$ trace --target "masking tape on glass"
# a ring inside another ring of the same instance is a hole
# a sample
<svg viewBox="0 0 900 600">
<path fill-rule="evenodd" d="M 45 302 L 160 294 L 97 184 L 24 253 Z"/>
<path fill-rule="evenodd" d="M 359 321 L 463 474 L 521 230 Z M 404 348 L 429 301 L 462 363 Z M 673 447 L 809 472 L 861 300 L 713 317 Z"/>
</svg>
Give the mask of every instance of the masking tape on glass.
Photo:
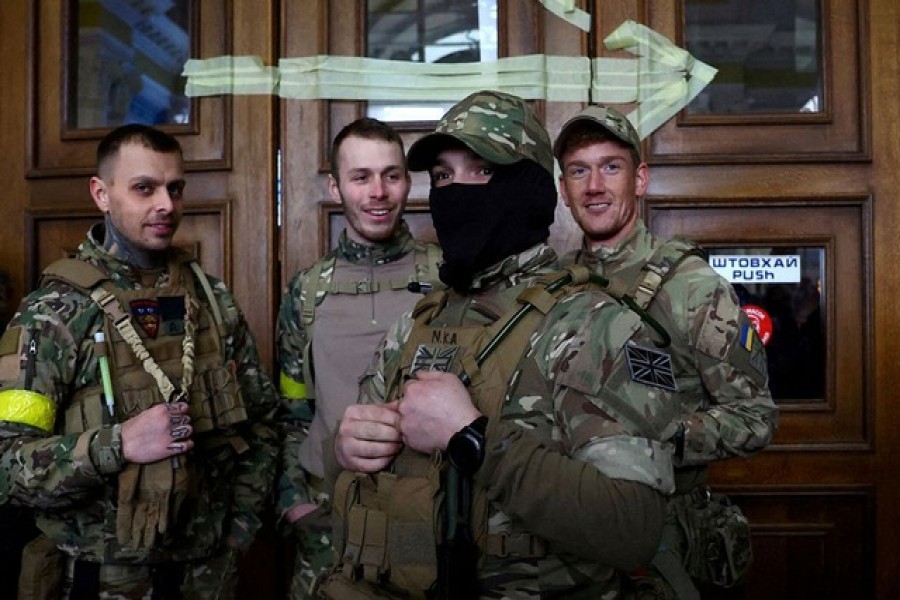
<svg viewBox="0 0 900 600">
<path fill-rule="evenodd" d="M 575 0 L 538 0 L 547 10 L 582 30 L 587 32 L 591 30 L 591 19 L 590 14 L 575 7 Z"/>
<path fill-rule="evenodd" d="M 186 62 L 183 74 L 188 78 L 186 96 L 200 96 L 227 94 L 277 94 L 282 97 L 303 100 L 322 99 L 372 101 L 456 101 L 471 93 L 485 89 L 508 92 L 526 99 L 564 102 L 637 103 L 637 108 L 627 115 L 643 140 L 695 98 L 716 74 L 716 69 L 696 59 L 660 34 L 638 23 L 626 21 L 604 40 L 608 49 L 629 51 L 637 58 L 597 58 L 539 55 L 506 57 L 491 61 L 446 64 L 397 61 L 360 57 L 324 55 L 281 59 L 277 67 L 266 67 L 258 56 L 226 56 Z"/>
</svg>

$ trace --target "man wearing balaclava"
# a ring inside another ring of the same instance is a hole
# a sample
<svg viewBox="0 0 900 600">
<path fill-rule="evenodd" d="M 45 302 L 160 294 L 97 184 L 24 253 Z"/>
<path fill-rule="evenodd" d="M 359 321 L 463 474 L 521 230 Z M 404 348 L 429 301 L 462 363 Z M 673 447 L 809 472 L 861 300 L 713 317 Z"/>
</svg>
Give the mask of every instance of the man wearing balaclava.
<svg viewBox="0 0 900 600">
<path fill-rule="evenodd" d="M 359 402 L 345 411 L 334 444 L 335 512 L 334 542 L 340 562 L 318 588 L 323 597 L 557 598 L 636 598 L 626 574 L 647 564 L 657 548 L 664 519 L 665 496 L 674 486 L 669 440 L 677 427 L 668 391 L 623 376 L 625 346 L 651 347 L 661 334 L 599 287 L 587 283 L 587 270 L 558 271 L 556 253 L 546 243 L 556 203 L 550 142 L 546 131 L 525 100 L 503 93 L 482 90 L 453 106 L 434 131 L 411 146 L 408 158 L 410 170 L 427 170 L 431 177 L 430 206 L 445 260 L 439 275 L 451 288 L 428 295 L 390 330 L 361 381 Z"/>
</svg>

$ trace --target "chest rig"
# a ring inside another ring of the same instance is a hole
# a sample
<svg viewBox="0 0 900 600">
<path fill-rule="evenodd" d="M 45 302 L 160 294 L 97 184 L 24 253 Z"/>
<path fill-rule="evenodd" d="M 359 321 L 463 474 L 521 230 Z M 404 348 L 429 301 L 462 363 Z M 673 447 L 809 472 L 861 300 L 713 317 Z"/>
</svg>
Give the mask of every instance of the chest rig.
<svg viewBox="0 0 900 600">
<path fill-rule="evenodd" d="M 247 420 L 247 412 L 236 377 L 236 367 L 225 363 L 223 350 L 224 326 L 212 289 L 199 267 L 185 255 L 178 255 L 170 262 L 168 283 L 164 286 L 121 290 L 100 270 L 84 261 L 68 259 L 55 262 L 44 271 L 44 278 L 66 282 L 91 298 L 104 314 L 101 330 L 106 341 L 93 341 L 92 357 L 106 357 L 110 366 L 112 399 L 106 397 L 101 381 L 77 389 L 65 411 L 63 428 L 66 433 L 78 433 L 104 425 L 123 422 L 157 404 L 178 401 L 189 402 L 195 450 L 185 464 L 174 464 L 175 487 L 192 497 L 204 494 L 211 486 L 206 473 L 194 463 L 205 460 L 213 448 L 228 444 L 239 453 L 248 447 L 235 428 Z M 105 556 L 130 561 L 167 559 L 166 536 L 137 550 L 115 538 L 116 515 L 109 514 L 105 527 L 109 534 Z M 192 521 L 197 503 L 190 498 L 184 503 L 172 493 L 170 518 L 173 523 Z M 197 302 L 195 275 L 209 303 Z M 210 550 L 198 543 L 198 555 Z M 169 527 L 170 535 L 181 535 L 175 527 Z"/>
<path fill-rule="evenodd" d="M 334 544 L 340 558 L 341 577 L 364 586 L 378 586 L 379 590 L 404 594 L 414 598 L 428 598 L 438 586 L 438 550 L 454 526 L 446 513 L 454 501 L 446 489 L 455 476 L 441 452 L 428 456 L 403 448 L 389 470 L 374 474 L 344 472 L 336 484 Z M 404 346 L 397 370 L 385 373 L 386 401 L 401 399 L 403 381 L 418 370 L 436 370 L 454 373 L 466 384 L 476 408 L 491 419 L 500 418 L 504 402 L 533 335 L 559 299 L 586 284 L 590 275 L 585 267 L 574 266 L 565 271 L 545 275 L 523 290 L 515 287 L 481 304 L 477 300 L 448 304 L 451 292 L 435 292 L 420 300 L 413 312 L 414 325 Z M 498 546 L 498 541 L 491 538 L 487 529 L 488 503 L 484 493 L 476 488 L 469 517 L 472 535 L 480 556 Z"/>
<path fill-rule="evenodd" d="M 211 309 L 197 301 L 192 274 L 200 269 L 181 255 L 169 264 L 169 281 L 166 286 L 136 289 L 119 289 L 98 269 L 83 261 L 66 259 L 53 263 L 44 271 L 44 278 L 65 281 L 92 298 L 106 315 L 102 327 L 107 342 L 94 344 L 95 355 L 108 355 L 115 399 L 113 420 L 121 422 L 156 404 L 171 401 L 183 395 L 190 404 L 193 429 L 199 434 L 230 427 L 247 419 L 245 406 L 236 383 L 234 369 L 224 364 L 222 342 L 222 320 L 210 288 L 204 291 L 209 297 Z M 99 398 L 103 388 L 99 384 L 80 389 L 66 413 L 65 432 L 80 432 L 106 423 L 111 419 L 103 416 L 106 404 Z M 208 287 L 204 274 L 201 286 Z"/>
<path fill-rule="evenodd" d="M 317 308 L 324 300 L 326 296 L 331 294 L 356 296 L 376 294 L 383 291 L 409 290 L 415 292 L 422 290 L 426 287 L 442 287 L 439 277 L 439 266 L 441 259 L 441 250 L 433 244 L 416 243 L 413 251 L 414 267 L 408 276 L 388 279 L 362 279 L 358 281 L 334 281 L 334 273 L 337 262 L 337 251 L 333 250 L 322 260 L 314 264 L 301 278 L 300 313 L 299 318 L 307 333 L 307 342 L 304 346 L 302 360 L 306 399 L 313 401 L 316 397 L 314 363 L 312 359 L 313 326 L 315 321 Z"/>
</svg>

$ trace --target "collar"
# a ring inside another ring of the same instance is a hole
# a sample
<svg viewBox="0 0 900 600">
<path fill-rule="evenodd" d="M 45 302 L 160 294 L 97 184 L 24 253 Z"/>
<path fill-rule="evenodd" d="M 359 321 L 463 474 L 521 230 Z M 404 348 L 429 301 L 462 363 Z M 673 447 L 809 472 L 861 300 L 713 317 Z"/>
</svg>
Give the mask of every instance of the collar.
<svg viewBox="0 0 900 600">
<path fill-rule="evenodd" d="M 590 248 L 588 240 L 584 237 L 580 252 L 582 256 L 582 264 L 600 273 L 613 269 L 625 267 L 651 253 L 653 248 L 653 238 L 643 221 L 639 218 L 634 228 L 627 237 L 612 247 L 599 246 L 594 249 Z"/>
<path fill-rule="evenodd" d="M 80 245 L 77 252 L 79 258 L 88 262 L 110 275 L 113 280 L 126 280 L 141 287 L 141 276 L 143 272 L 131 264 L 114 255 L 108 253 L 103 246 L 105 238 L 105 225 L 102 221 L 91 226 L 84 241 Z M 192 258 L 187 252 L 171 246 L 167 253 L 167 260 L 168 266 L 161 275 L 156 285 L 161 285 L 168 281 L 168 274 L 176 263 L 186 263 Z"/>
<path fill-rule="evenodd" d="M 385 241 L 371 244 L 361 244 L 349 238 L 346 228 L 341 233 L 338 241 L 337 250 L 338 256 L 352 262 L 370 261 L 374 264 L 383 264 L 395 261 L 406 255 L 414 249 L 415 242 L 405 221 L 401 220 L 400 228 L 393 237 Z"/>
</svg>

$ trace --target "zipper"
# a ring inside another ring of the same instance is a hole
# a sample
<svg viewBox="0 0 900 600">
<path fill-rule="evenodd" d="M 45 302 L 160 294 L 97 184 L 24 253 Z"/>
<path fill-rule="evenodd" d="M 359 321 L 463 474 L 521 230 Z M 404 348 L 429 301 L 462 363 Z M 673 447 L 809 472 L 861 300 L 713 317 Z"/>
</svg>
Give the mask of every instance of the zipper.
<svg viewBox="0 0 900 600">
<path fill-rule="evenodd" d="M 35 363 L 37 356 L 37 347 L 36 332 L 32 330 L 26 354 L 25 377 L 25 390 L 31 390 L 32 385 L 35 373 Z"/>
<path fill-rule="evenodd" d="M 372 252 L 370 248 L 369 255 L 369 267 L 370 275 L 369 279 L 371 283 L 370 285 L 374 286 L 375 275 L 374 270 L 374 264 L 375 260 Z M 371 305 L 371 319 L 372 325 L 377 325 L 376 315 L 375 298 L 375 294 L 373 291 L 370 295 L 371 299 L 370 301 Z"/>
</svg>

